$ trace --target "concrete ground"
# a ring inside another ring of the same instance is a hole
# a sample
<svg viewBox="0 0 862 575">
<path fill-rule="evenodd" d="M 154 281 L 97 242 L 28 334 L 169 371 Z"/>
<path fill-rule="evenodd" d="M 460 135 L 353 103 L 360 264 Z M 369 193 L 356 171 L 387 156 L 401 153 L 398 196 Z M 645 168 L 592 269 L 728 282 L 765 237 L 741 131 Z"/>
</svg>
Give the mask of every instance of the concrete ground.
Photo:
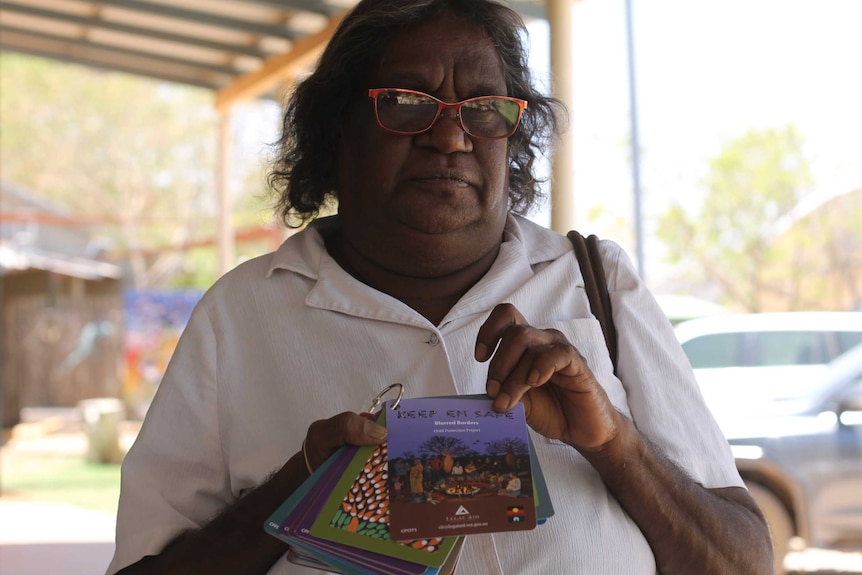
<svg viewBox="0 0 862 575">
<path fill-rule="evenodd" d="M 67 504 L 32 501 L 18 501 L 0 497 L 0 571 L 0 575 L 43 575 L 51 573 L 69 575 L 95 575 L 104 573 L 112 556 L 114 547 L 114 517 L 106 513 L 83 509 Z"/>
<path fill-rule="evenodd" d="M 115 517 L 113 513 L 88 509 L 65 503 L 41 501 L 29 495 L 11 494 L 0 491 L 0 575 L 40 575 L 51 574 L 74 575 L 101 575 L 105 572 L 113 554 Z M 43 424 L 28 424 L 17 427 L 7 442 L 0 447 L 0 465 L 5 470 L 32 455 L 80 455 L 83 459 L 88 449 L 86 436 L 79 430 L 69 431 L 67 423 L 50 422 Z M 121 439 L 122 448 L 126 448 L 134 438 L 134 425 L 131 433 L 126 433 Z"/>
</svg>

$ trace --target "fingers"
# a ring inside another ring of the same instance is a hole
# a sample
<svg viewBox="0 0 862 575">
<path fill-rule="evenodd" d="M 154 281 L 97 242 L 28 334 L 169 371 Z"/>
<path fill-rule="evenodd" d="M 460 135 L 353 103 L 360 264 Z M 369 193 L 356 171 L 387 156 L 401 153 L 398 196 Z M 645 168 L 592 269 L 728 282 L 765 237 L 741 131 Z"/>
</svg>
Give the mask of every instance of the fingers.
<svg viewBox="0 0 862 575">
<path fill-rule="evenodd" d="M 501 342 L 495 355 L 489 364 L 488 379 L 489 387 L 493 390 L 499 388 L 494 407 L 503 410 L 510 409 L 521 400 L 524 394 L 547 383 L 557 374 L 567 375 L 577 373 L 580 357 L 576 350 L 559 334 L 552 330 L 539 330 L 532 328 L 520 328 L 507 335 Z"/>
<path fill-rule="evenodd" d="M 475 355 L 477 360 L 484 361 L 490 359 L 486 392 L 495 399 L 494 408 L 499 411 L 505 411 L 514 407 L 529 390 L 547 383 L 555 374 L 574 375 L 581 369 L 582 359 L 576 348 L 570 344 L 563 334 L 555 330 L 542 330 L 531 327 L 513 305 L 501 304 L 495 308 L 478 332 Z"/>
<path fill-rule="evenodd" d="M 385 441 L 387 432 L 385 427 L 375 423 L 367 418 L 352 412 L 343 412 L 328 419 L 315 421 L 309 426 L 305 442 L 306 455 L 312 468 L 316 469 L 320 465 L 341 446 L 345 444 L 358 445 L 375 445 Z"/>
<path fill-rule="evenodd" d="M 508 328 L 518 325 L 527 325 L 526 320 L 512 304 L 498 304 L 481 327 L 477 335 L 477 341 L 475 351 L 475 358 L 481 362 L 487 361 L 493 354 L 499 342 Z"/>
</svg>

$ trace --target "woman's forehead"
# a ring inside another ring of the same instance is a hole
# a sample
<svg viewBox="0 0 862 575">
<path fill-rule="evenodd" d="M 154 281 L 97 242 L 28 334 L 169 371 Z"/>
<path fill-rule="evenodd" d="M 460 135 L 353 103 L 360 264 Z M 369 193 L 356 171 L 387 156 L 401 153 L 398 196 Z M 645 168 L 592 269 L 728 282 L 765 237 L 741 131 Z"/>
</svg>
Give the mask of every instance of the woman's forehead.
<svg viewBox="0 0 862 575">
<path fill-rule="evenodd" d="M 456 89 L 464 88 L 475 90 L 477 85 L 486 85 L 488 89 L 498 90 L 505 86 L 502 63 L 497 49 L 481 28 L 448 14 L 434 20 L 409 27 L 395 34 L 382 52 L 372 76 L 379 82 L 400 82 L 389 86 L 405 86 L 416 87 L 430 90 L 442 86 L 448 81 L 453 81 Z"/>
</svg>

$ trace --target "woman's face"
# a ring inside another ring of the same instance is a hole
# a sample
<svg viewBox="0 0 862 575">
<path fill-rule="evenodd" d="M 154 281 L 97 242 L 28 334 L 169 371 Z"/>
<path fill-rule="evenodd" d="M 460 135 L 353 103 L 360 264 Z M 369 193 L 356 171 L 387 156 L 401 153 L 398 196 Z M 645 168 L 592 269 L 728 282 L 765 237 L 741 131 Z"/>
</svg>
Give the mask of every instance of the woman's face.
<svg viewBox="0 0 862 575">
<path fill-rule="evenodd" d="M 466 135 L 451 110 L 445 110 L 429 131 L 414 135 L 401 135 L 384 131 L 375 120 L 372 99 L 363 95 L 354 107 L 338 147 L 338 184 L 339 212 L 343 239 L 364 257 L 393 272 L 419 277 L 431 277 L 465 268 L 499 247 L 508 206 L 507 139 L 483 140 Z M 483 32 L 447 14 L 441 18 L 406 29 L 395 36 L 368 78 L 368 88 L 405 88 L 427 93 L 450 103 L 479 95 L 507 95 L 499 54 Z"/>
</svg>

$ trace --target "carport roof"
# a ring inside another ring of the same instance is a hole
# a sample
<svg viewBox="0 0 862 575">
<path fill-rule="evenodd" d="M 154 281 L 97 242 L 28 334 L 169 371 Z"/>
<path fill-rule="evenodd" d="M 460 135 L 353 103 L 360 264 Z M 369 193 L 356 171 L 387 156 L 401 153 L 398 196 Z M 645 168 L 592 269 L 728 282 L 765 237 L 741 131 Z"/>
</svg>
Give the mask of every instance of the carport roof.
<svg viewBox="0 0 862 575">
<path fill-rule="evenodd" d="M 196 86 L 216 91 L 216 108 L 225 108 L 235 100 L 270 93 L 279 83 L 289 79 L 314 59 L 333 33 L 341 17 L 359 0 L 0 0 L 0 50 L 12 51 Z M 544 2 L 540 0 L 520 0 L 509 3 L 527 18 L 544 17 Z"/>
</svg>

